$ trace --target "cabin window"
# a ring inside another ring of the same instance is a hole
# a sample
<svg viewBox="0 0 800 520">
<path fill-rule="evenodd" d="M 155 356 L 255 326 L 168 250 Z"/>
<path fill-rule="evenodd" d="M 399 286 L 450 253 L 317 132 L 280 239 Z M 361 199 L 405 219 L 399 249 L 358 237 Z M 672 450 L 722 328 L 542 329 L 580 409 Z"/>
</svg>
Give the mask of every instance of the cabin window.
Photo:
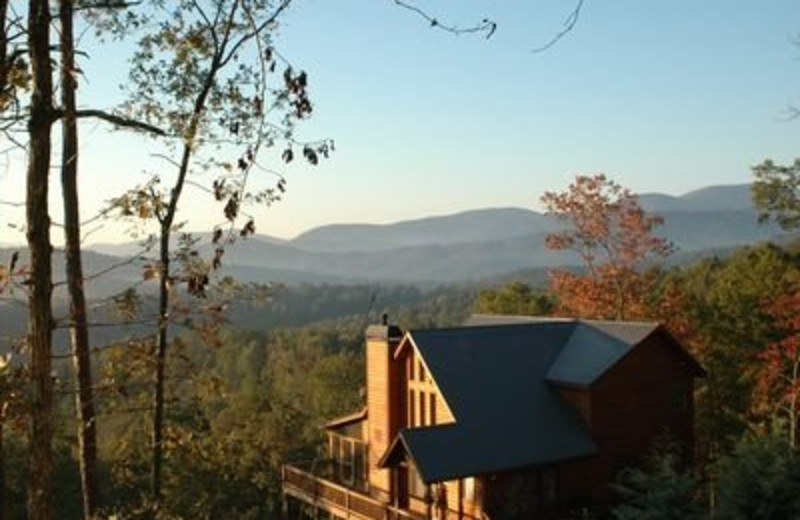
<svg viewBox="0 0 800 520">
<path fill-rule="evenodd" d="M 426 414 L 426 393 L 421 391 L 419 394 L 419 414 L 420 426 L 425 426 L 427 417 Z"/>
<path fill-rule="evenodd" d="M 429 423 L 432 425 L 436 424 L 436 393 L 429 393 L 429 409 L 430 419 Z"/>
<path fill-rule="evenodd" d="M 416 421 L 415 414 L 416 401 L 415 400 L 415 394 L 414 390 L 409 390 L 408 395 L 408 425 L 412 427 L 416 425 L 415 422 Z"/>
<path fill-rule="evenodd" d="M 341 475 L 342 480 L 346 482 L 352 482 L 354 477 L 353 464 L 354 462 L 353 445 L 352 441 L 342 440 L 341 445 L 341 457 L 340 461 Z"/>
<path fill-rule="evenodd" d="M 329 456 L 336 461 L 339 457 L 339 435 L 331 434 L 329 438 Z"/>
<path fill-rule="evenodd" d="M 462 480 L 463 494 L 463 500 L 473 503 L 475 502 L 475 481 L 474 477 L 469 477 Z"/>
<path fill-rule="evenodd" d="M 419 498 L 424 499 L 427 491 L 425 483 L 423 482 L 416 469 L 412 464 L 410 464 L 408 474 L 409 479 L 408 486 L 409 490 L 409 494 L 415 497 Z"/>
<path fill-rule="evenodd" d="M 354 443 L 353 465 L 354 477 L 356 481 L 362 482 L 366 480 L 365 446 L 362 442 Z"/>
</svg>

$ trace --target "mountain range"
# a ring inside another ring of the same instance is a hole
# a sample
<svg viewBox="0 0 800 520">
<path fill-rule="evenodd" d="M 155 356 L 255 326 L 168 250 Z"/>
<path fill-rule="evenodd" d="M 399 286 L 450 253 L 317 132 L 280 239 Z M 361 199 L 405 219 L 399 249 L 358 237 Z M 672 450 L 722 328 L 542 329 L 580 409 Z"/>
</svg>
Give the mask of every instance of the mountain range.
<svg viewBox="0 0 800 520">
<path fill-rule="evenodd" d="M 564 225 L 554 218 L 523 208 L 491 208 L 385 224 L 336 224 L 317 227 L 288 241 L 262 235 L 241 239 L 227 248 L 223 261 L 223 274 L 230 274 L 245 282 L 320 283 L 444 283 L 486 279 L 521 270 L 576 264 L 578 259 L 572 254 L 546 250 L 544 243 L 545 236 Z M 722 249 L 779 238 L 783 233 L 775 224 L 760 225 L 750 199 L 749 185 L 710 186 L 679 196 L 651 193 L 640 195 L 640 202 L 646 210 L 664 217 L 665 225 L 657 229 L 657 233 L 671 240 L 680 252 L 686 254 Z M 91 245 L 84 259 L 88 273 L 107 269 L 140 249 L 136 243 Z M 147 260 L 140 259 L 112 271 L 113 275 L 100 277 L 91 282 L 95 293 L 107 293 L 141 278 L 141 264 Z M 199 233 L 199 248 L 210 255 L 213 248 L 209 235 Z"/>
</svg>

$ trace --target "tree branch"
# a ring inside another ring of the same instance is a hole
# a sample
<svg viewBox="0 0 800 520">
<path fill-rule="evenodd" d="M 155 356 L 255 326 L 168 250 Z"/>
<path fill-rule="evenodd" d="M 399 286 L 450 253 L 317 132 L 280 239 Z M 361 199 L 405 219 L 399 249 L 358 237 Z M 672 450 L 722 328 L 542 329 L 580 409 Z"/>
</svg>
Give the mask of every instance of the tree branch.
<svg viewBox="0 0 800 520">
<path fill-rule="evenodd" d="M 574 29 L 574 28 L 577 23 L 584 5 L 584 0 L 578 0 L 572 12 L 565 19 L 563 28 L 556 35 L 543 45 L 532 50 L 532 52 L 537 53 L 545 51 L 553 46 Z"/>
<path fill-rule="evenodd" d="M 468 27 L 459 27 L 455 25 L 450 25 L 444 24 L 437 18 L 431 15 L 422 9 L 403 0 L 393 0 L 396 5 L 414 13 L 428 22 L 430 26 L 456 35 L 460 34 L 486 32 L 485 38 L 488 39 L 493 35 L 497 27 L 497 23 L 485 18 L 478 24 Z"/>
<path fill-rule="evenodd" d="M 79 110 L 75 112 L 77 118 L 97 118 L 105 121 L 120 127 L 129 128 L 143 131 L 160 136 L 167 136 L 165 131 L 157 127 L 144 122 L 128 118 L 100 110 Z M 60 111 L 59 116 L 63 115 Z"/>
</svg>

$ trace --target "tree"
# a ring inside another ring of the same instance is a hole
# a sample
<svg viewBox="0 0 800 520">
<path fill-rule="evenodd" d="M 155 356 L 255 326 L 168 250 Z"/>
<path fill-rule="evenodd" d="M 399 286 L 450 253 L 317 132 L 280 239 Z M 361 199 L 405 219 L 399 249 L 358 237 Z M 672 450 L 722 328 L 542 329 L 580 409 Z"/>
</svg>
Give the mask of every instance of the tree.
<svg viewBox="0 0 800 520">
<path fill-rule="evenodd" d="M 769 343 L 760 355 L 761 364 L 758 376 L 757 387 L 762 402 L 766 403 L 772 410 L 785 415 L 788 445 L 794 450 L 797 446 L 797 434 L 800 416 L 800 292 L 780 295 L 766 303 L 769 315 L 773 318 L 782 335 L 780 340 Z"/>
<path fill-rule="evenodd" d="M 480 291 L 476 300 L 475 309 L 476 313 L 519 315 L 542 316 L 549 315 L 556 304 L 549 295 L 535 290 L 527 284 L 520 282 L 511 282 L 496 289 L 485 289 Z"/>
<path fill-rule="evenodd" d="M 61 120 L 62 134 L 61 178 L 64 213 L 64 231 L 67 286 L 70 300 L 70 327 L 74 366 L 77 382 L 77 388 L 75 401 L 79 460 L 84 518 L 94 519 L 98 506 L 98 499 L 96 478 L 97 460 L 96 422 L 86 301 L 84 289 L 84 274 L 81 256 L 81 229 L 77 178 L 79 146 L 76 99 L 78 67 L 75 62 L 75 46 L 73 26 L 74 6 L 72 0 L 61 0 L 59 11 L 60 32 L 59 30 L 61 63 L 60 70 L 60 87 L 63 116 Z"/>
<path fill-rule="evenodd" d="M 690 473 L 682 469 L 680 459 L 674 451 L 667 450 L 651 454 L 643 468 L 626 468 L 614 486 L 623 501 L 612 510 L 613 519 L 620 520 L 701 520 L 704 516 L 702 509 L 696 501 L 696 482 Z"/>
<path fill-rule="evenodd" d="M 31 451 L 31 467 L 27 501 L 29 517 L 34 520 L 49 520 L 52 516 L 52 490 L 53 384 L 51 376 L 51 356 L 53 321 L 51 303 L 52 289 L 52 251 L 48 205 L 51 141 L 51 129 L 56 117 L 53 102 L 52 67 L 50 56 L 50 28 L 51 16 L 48 2 L 30 0 L 27 23 L 28 54 L 32 80 L 32 89 L 28 117 L 28 152 L 26 206 L 26 235 L 30 257 L 28 345 L 31 353 L 30 367 L 32 384 Z"/>
<path fill-rule="evenodd" d="M 551 289 L 558 297 L 561 312 L 586 317 L 624 319 L 633 315 L 642 315 L 644 307 L 642 296 L 647 294 L 655 281 L 653 274 L 644 271 L 649 261 L 667 256 L 673 248 L 666 239 L 653 235 L 653 229 L 664 222 L 660 217 L 647 215 L 638 203 L 638 197 L 602 174 L 591 176 L 578 176 L 565 192 L 546 192 L 542 198 L 548 214 L 567 224 L 567 230 L 549 234 L 545 239 L 548 249 L 576 251 L 581 261 L 586 274 L 578 274 L 561 269 L 551 273 Z"/>
<path fill-rule="evenodd" d="M 751 519 L 756 520 L 788 520 L 800 517 L 800 496 L 797 492 L 800 481 L 800 461 L 795 453 L 781 437 L 767 435 L 758 437 L 749 435 L 740 442 L 733 453 L 722 461 L 719 482 L 719 506 L 716 512 L 716 518 L 723 520 Z"/>
<path fill-rule="evenodd" d="M 759 212 L 759 222 L 773 220 L 786 230 L 796 229 L 800 222 L 800 157 L 790 165 L 786 166 L 777 165 L 771 160 L 766 160 L 762 163 L 752 168 L 755 179 L 751 187 L 753 202 Z"/>
<path fill-rule="evenodd" d="M 254 171 L 276 172 L 259 164 L 261 150 L 285 144 L 279 159 L 287 163 L 293 161 L 297 147 L 308 162 L 315 165 L 332 150 L 332 142 L 300 143 L 293 138 L 296 123 L 311 115 L 312 106 L 307 94 L 307 73 L 293 69 L 272 46 L 271 31 L 291 0 L 228 0 L 211 3 L 185 2 L 166 10 L 160 1 L 148 2 L 142 12 L 127 11 L 128 23 L 137 27 L 155 23 L 160 29 L 140 36 L 130 72 L 131 101 L 125 107 L 131 116 L 165 130 L 172 142 L 167 144 L 177 155 L 177 160 L 168 159 L 176 171 L 168 190 L 160 190 L 161 175 L 114 201 L 123 214 L 156 220 L 158 253 L 155 277 L 159 284 L 158 326 L 154 349 L 154 358 L 151 497 L 157 509 L 161 497 L 166 367 L 170 325 L 175 313 L 171 305 L 174 285 L 183 285 L 190 294 L 204 298 L 211 272 L 219 267 L 226 243 L 243 214 L 243 206 L 249 202 L 269 204 L 279 199 L 287 181 L 278 173 L 275 184 L 253 192 L 248 184 Z M 214 258 L 208 262 L 201 261 L 190 238 L 185 236 L 178 254 L 179 269 L 175 269 L 171 240 L 182 225 L 177 219 L 180 201 L 191 174 L 202 169 L 222 172 L 206 187 L 222 205 L 222 215 L 230 227 L 226 238 L 222 226 L 214 229 Z M 241 226 L 239 233 L 243 237 L 256 232 L 252 217 Z M 236 155 L 228 159 L 221 158 L 220 149 Z M 284 62 L 282 76 L 275 73 L 279 63 Z"/>
</svg>

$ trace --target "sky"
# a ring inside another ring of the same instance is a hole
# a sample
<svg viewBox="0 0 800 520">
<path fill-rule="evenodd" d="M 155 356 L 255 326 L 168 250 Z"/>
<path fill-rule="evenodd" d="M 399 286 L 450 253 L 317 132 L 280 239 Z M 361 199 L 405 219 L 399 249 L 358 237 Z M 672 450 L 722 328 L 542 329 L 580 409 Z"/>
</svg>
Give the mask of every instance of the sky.
<svg viewBox="0 0 800 520">
<path fill-rule="evenodd" d="M 575 29 L 544 53 L 531 52 L 559 31 L 575 4 L 568 0 L 421 0 L 414 3 L 442 20 L 466 26 L 487 17 L 499 25 L 493 36 L 449 34 L 431 27 L 413 13 L 387 0 L 297 0 L 278 29 L 276 45 L 293 64 L 308 71 L 314 116 L 300 127 L 301 139 L 333 138 L 337 151 L 315 168 L 296 162 L 282 169 L 289 187 L 283 201 L 255 214 L 258 232 L 289 239 L 315 226 L 336 223 L 385 223 L 480 208 L 513 206 L 539 210 L 539 199 L 546 190 L 563 190 L 577 174 L 603 173 L 636 192 L 660 192 L 678 195 L 709 185 L 751 182 L 750 167 L 767 158 L 786 163 L 799 154 L 800 121 L 785 118 L 790 106 L 800 106 L 800 47 L 792 42 L 800 32 L 800 4 L 795 0 L 647 0 L 586 0 Z M 89 217 L 109 199 L 169 165 L 152 157 L 152 142 L 120 135 L 99 122 L 82 125 L 81 190 L 84 217 Z M 120 98 L 118 86 L 125 81 L 127 48 L 118 44 L 86 48 L 79 104 L 111 108 Z M 204 194 L 190 192 L 180 216 L 190 228 L 206 230 L 219 220 L 218 210 Z M 23 157 L 0 158 L 0 201 L 23 201 Z M 21 242 L 25 236 L 9 226 L 21 223 L 21 213 L 0 205 L 0 242 Z M 89 230 L 88 242 L 116 242 L 130 239 L 118 225 Z M 61 210 L 54 190 L 54 221 Z"/>
</svg>

